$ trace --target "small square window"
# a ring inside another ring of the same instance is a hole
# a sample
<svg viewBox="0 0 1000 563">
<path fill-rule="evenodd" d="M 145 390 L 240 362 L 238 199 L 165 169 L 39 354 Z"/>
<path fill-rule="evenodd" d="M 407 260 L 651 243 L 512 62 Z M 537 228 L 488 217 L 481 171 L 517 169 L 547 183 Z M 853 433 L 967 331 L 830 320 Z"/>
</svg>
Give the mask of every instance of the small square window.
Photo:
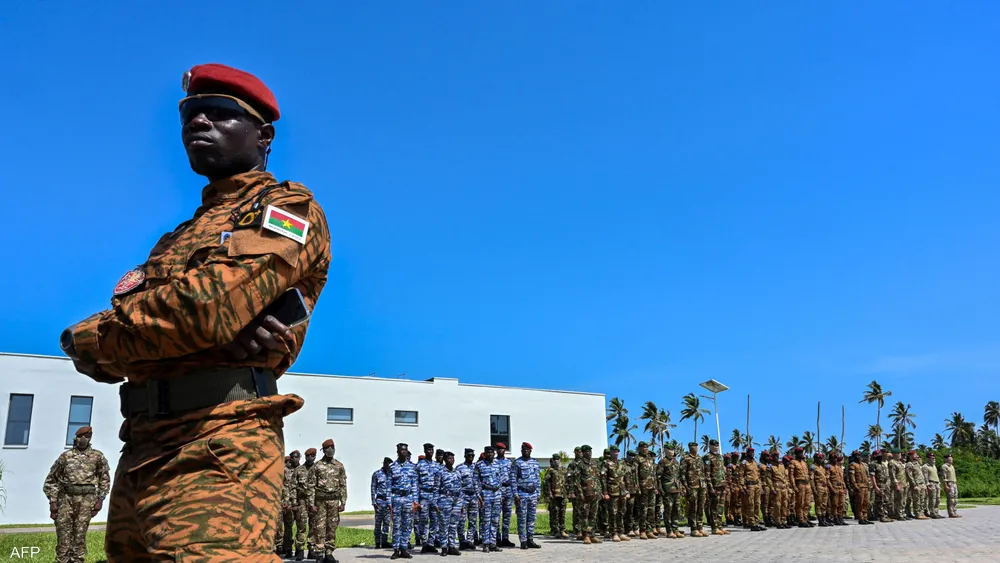
<svg viewBox="0 0 1000 563">
<path fill-rule="evenodd" d="M 33 407 L 33 395 L 29 394 L 17 394 L 11 393 L 9 400 L 8 417 L 7 421 L 4 444 L 8 446 L 27 446 L 29 438 L 32 411 Z"/>
<path fill-rule="evenodd" d="M 413 411 L 395 410 L 395 424 L 400 425 L 418 425 L 418 411 Z"/>
<path fill-rule="evenodd" d="M 353 423 L 353 408 L 335 407 L 328 407 L 327 412 L 327 421 L 333 423 Z"/>
<path fill-rule="evenodd" d="M 92 397 L 72 396 L 70 401 L 69 420 L 67 430 L 66 446 L 72 446 L 76 431 L 80 428 L 86 426 L 90 426 L 91 422 L 93 399 Z"/>
</svg>

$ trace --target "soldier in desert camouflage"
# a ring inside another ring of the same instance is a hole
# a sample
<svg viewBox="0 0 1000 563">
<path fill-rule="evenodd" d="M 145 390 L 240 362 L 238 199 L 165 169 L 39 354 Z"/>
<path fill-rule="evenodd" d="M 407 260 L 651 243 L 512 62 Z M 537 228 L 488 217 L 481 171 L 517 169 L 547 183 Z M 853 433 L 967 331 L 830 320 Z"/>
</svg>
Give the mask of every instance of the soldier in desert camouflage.
<svg viewBox="0 0 1000 563">
<path fill-rule="evenodd" d="M 88 425 L 76 430 L 73 448 L 62 453 L 53 464 L 44 482 L 43 491 L 49 501 L 50 516 L 55 522 L 57 541 L 56 563 L 83 563 L 86 553 L 86 536 L 90 521 L 101 509 L 110 489 L 110 468 L 105 456 L 90 445 L 93 430 Z"/>
<path fill-rule="evenodd" d="M 340 522 L 340 513 L 345 509 L 347 500 L 347 482 L 346 471 L 343 464 L 334 458 L 335 444 L 331 438 L 322 442 L 323 458 L 316 462 L 307 482 L 307 500 L 310 514 L 314 514 L 316 560 L 326 563 L 338 563 L 333 555 L 336 545 L 336 532 Z"/>
</svg>

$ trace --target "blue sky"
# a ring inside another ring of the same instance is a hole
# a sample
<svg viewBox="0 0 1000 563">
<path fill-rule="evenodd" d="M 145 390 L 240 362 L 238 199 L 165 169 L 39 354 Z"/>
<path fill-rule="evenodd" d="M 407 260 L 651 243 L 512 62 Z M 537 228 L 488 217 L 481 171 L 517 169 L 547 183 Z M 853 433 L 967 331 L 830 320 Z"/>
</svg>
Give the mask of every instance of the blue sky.
<svg viewBox="0 0 1000 563">
<path fill-rule="evenodd" d="M 120 275 L 142 261 L 158 237 L 192 214 L 204 181 L 189 170 L 180 141 L 176 106 L 183 70 L 202 62 L 223 62 L 255 72 L 274 89 L 283 113 L 269 168 L 280 178 L 301 181 L 315 191 L 331 222 L 334 260 L 297 372 L 458 377 L 461 381 L 599 392 L 622 397 L 635 416 L 649 399 L 679 415 L 681 397 L 712 377 L 733 388 L 719 398 L 724 436 L 745 423 L 747 393 L 753 395 L 752 434 L 789 436 L 815 427 L 816 401 L 823 401 L 823 434 L 840 430 L 840 405 L 847 405 L 848 443 L 856 447 L 876 408 L 858 404 L 864 385 L 875 377 L 917 413 L 917 439 L 927 442 L 954 409 L 980 423 L 986 400 L 1000 400 L 999 223 L 1000 38 L 996 3 L 885 2 L 863 7 L 793 6 L 780 2 L 636 3 L 566 2 L 393 4 L 319 3 L 295 10 L 270 2 L 175 2 L 157 12 L 125 2 L 14 2 L 0 22 L 0 47 L 6 52 L 2 101 L 8 111 L 3 139 L 7 213 L 15 216 L 0 244 L 8 270 L 0 280 L 0 350 L 56 355 L 59 330 L 105 306 Z M 674 433 L 685 441 L 694 430 L 685 422 Z"/>
</svg>

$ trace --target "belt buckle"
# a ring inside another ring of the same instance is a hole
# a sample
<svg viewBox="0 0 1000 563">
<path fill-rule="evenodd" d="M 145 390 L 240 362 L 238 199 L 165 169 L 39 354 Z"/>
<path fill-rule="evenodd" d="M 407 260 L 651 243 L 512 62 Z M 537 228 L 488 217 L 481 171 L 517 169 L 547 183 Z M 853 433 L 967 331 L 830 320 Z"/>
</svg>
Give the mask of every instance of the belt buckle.
<svg viewBox="0 0 1000 563">
<path fill-rule="evenodd" d="M 169 414 L 168 383 L 166 380 L 148 380 L 146 385 L 148 412 L 148 416 L 152 418 L 161 418 Z"/>
</svg>

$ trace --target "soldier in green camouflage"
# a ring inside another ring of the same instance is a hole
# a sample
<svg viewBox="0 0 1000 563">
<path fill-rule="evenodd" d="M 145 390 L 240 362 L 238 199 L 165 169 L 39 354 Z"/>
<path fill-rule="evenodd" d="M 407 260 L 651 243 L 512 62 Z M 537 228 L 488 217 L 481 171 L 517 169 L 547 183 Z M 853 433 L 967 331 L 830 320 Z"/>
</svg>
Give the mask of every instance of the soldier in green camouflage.
<svg viewBox="0 0 1000 563">
<path fill-rule="evenodd" d="M 604 537 L 609 537 L 608 526 L 608 521 L 609 517 L 608 504 L 611 500 L 607 500 L 602 497 L 598 503 L 598 510 L 594 530 L 595 534 Z M 605 448 L 601 457 L 597 460 L 603 474 L 605 462 L 610 458 L 610 448 Z"/>
<path fill-rule="evenodd" d="M 918 520 L 925 520 L 929 518 L 923 514 L 926 508 L 926 484 L 922 467 L 919 461 L 917 451 L 909 451 L 909 461 L 906 465 L 905 469 L 914 518 Z"/>
<path fill-rule="evenodd" d="M 282 531 L 278 549 L 278 554 L 287 558 L 293 556 L 293 528 L 295 524 L 295 504 L 294 500 L 296 496 L 295 477 L 295 470 L 299 465 L 301 455 L 298 450 L 294 450 L 288 456 L 284 470 L 282 494 L 281 500 L 282 506 Z"/>
<path fill-rule="evenodd" d="M 553 538 L 568 538 L 565 528 L 566 504 L 566 498 L 568 494 L 567 481 L 567 469 L 560 467 L 560 454 L 554 454 L 550 461 L 550 467 L 546 470 L 544 488 L 547 495 L 550 524 L 550 533 Z"/>
<path fill-rule="evenodd" d="M 291 499 L 296 518 L 295 559 L 301 562 L 304 558 L 307 539 L 307 529 L 310 533 L 308 559 L 317 559 L 314 547 L 316 543 L 314 518 L 309 510 L 308 499 L 308 484 L 311 472 L 315 465 L 315 460 L 317 452 L 315 448 L 310 448 L 305 451 L 306 462 L 295 469 L 294 474 L 294 497 Z"/>
<path fill-rule="evenodd" d="M 675 451 L 671 445 L 665 445 L 664 454 L 657 468 L 658 489 L 664 499 L 664 520 L 666 537 L 672 539 L 685 537 L 684 533 L 679 530 L 678 521 L 673 517 L 680 500 L 681 487 L 680 480 L 680 467 L 675 455 Z"/>
<path fill-rule="evenodd" d="M 705 468 L 707 472 L 706 481 L 709 497 L 709 505 L 710 523 L 713 535 L 727 535 L 731 533 L 724 529 L 724 499 L 726 492 L 726 470 L 725 463 L 720 452 L 719 442 L 713 438 L 709 443 L 710 449 Z"/>
<path fill-rule="evenodd" d="M 639 514 L 640 539 L 652 539 L 657 537 L 654 532 L 654 525 L 655 495 L 657 494 L 656 469 L 655 459 L 650 455 L 647 442 L 638 442 L 638 463 L 637 467 L 640 495 L 638 502 L 640 503 Z"/>
<path fill-rule="evenodd" d="M 626 507 L 624 523 L 629 538 L 633 538 L 638 536 L 638 519 L 636 516 L 636 508 L 639 492 L 637 462 L 636 452 L 633 450 L 628 450 L 625 463 L 626 471 L 626 487 L 629 494 L 626 503 Z"/>
<path fill-rule="evenodd" d="M 614 542 L 629 541 L 630 539 L 625 531 L 624 519 L 627 501 L 630 496 L 626 484 L 627 469 L 625 463 L 618 459 L 620 451 L 618 446 L 610 446 L 609 458 L 604 461 L 602 477 L 605 482 L 605 490 L 608 497 L 607 504 L 608 523 L 605 537 Z"/>
<path fill-rule="evenodd" d="M 572 482 L 576 473 L 576 466 L 582 458 L 582 451 L 580 446 L 574 448 L 574 459 L 568 463 L 567 470 L 567 478 L 571 483 L 569 491 L 570 493 L 569 499 L 573 500 L 573 506 L 571 534 L 579 540 L 583 540 L 583 534 L 577 525 L 578 518 L 576 508 L 576 503 L 573 492 L 573 487 L 575 486 Z"/>
<path fill-rule="evenodd" d="M 662 508 L 663 502 L 662 493 L 657 486 L 654 497 L 654 505 L 653 518 L 650 524 L 654 537 L 666 536 L 666 533 L 660 525 L 663 513 Z M 651 445 L 649 453 L 654 462 L 654 480 L 657 473 L 659 456 L 656 450 Z"/>
<path fill-rule="evenodd" d="M 702 529 L 701 515 L 704 511 L 704 464 L 698 454 L 698 444 L 690 441 L 688 454 L 680 461 L 680 481 L 686 492 L 687 515 L 692 537 L 709 537 Z"/>
<path fill-rule="evenodd" d="M 88 425 L 76 430 L 73 448 L 62 453 L 53 464 L 44 482 L 43 491 L 49 501 L 50 516 L 55 522 L 57 538 L 56 563 L 83 563 L 86 555 L 86 536 L 90 521 L 101 509 L 110 489 L 110 468 L 105 456 L 91 446 L 92 430 Z"/>
<path fill-rule="evenodd" d="M 601 475 L 601 469 L 597 461 L 592 459 L 592 449 L 588 444 L 581 446 L 582 459 L 578 460 L 574 468 L 574 473 L 571 478 L 573 482 L 574 518 L 578 530 L 583 536 L 584 544 L 603 543 L 600 537 L 593 533 L 598 506 L 598 501 L 607 495 Z"/>
<path fill-rule="evenodd" d="M 890 489 L 892 492 L 892 506 L 891 517 L 896 520 L 905 520 L 905 515 L 904 510 L 906 495 L 906 486 L 905 465 L 900 459 L 900 450 L 897 448 L 892 450 L 889 456 L 889 462 Z"/>
<path fill-rule="evenodd" d="M 336 544 L 336 534 L 340 521 L 340 513 L 346 508 L 347 494 L 347 484 L 346 471 L 342 463 L 334 458 L 335 446 L 333 439 L 327 439 L 322 444 L 323 458 L 315 464 L 307 482 L 307 500 L 310 514 L 314 516 L 314 525 L 316 529 L 314 548 L 317 554 L 317 559 L 323 563 L 338 563 L 333 555 Z"/>
</svg>

